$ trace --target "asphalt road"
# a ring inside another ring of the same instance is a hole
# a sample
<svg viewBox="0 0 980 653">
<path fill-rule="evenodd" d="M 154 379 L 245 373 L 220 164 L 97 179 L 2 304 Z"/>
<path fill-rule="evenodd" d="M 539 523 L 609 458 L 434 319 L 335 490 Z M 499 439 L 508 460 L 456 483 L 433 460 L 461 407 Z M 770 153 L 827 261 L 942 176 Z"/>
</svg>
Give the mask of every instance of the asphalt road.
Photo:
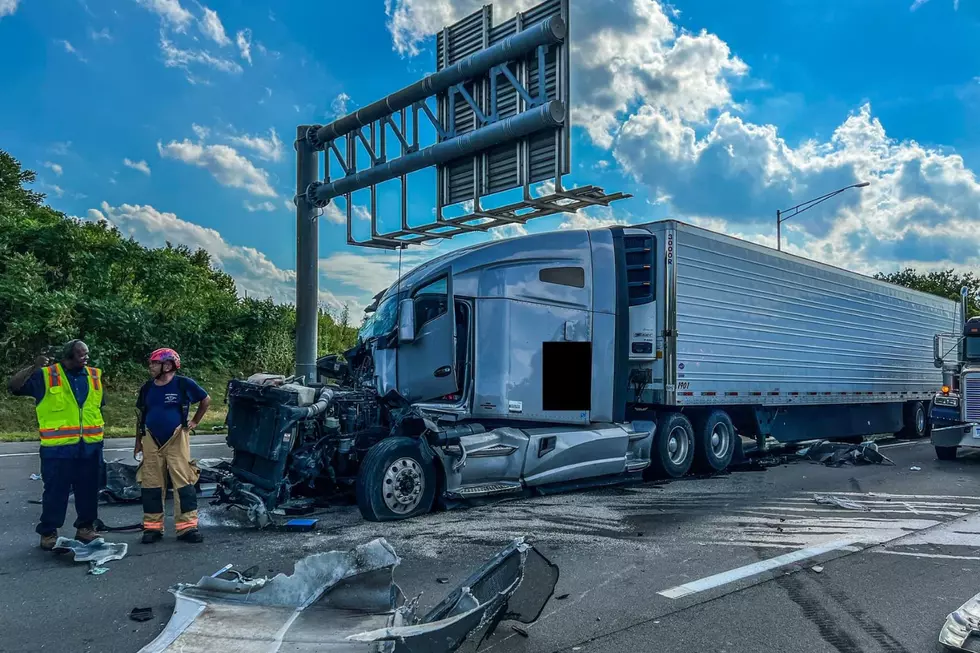
<svg viewBox="0 0 980 653">
<path fill-rule="evenodd" d="M 309 534 L 255 532 L 213 507 L 202 510 L 206 543 L 192 546 L 169 539 L 152 547 L 139 544 L 138 535 L 120 534 L 107 539 L 131 544 L 125 559 L 108 563 L 109 573 L 88 576 L 85 565 L 38 550 L 34 529 L 42 483 L 29 479 L 39 469 L 34 444 L 0 445 L 0 606 L 0 651 L 137 651 L 162 629 L 174 605 L 167 588 L 177 582 L 193 582 L 230 562 L 240 569 L 258 564 L 267 572 L 291 572 L 294 561 L 313 552 L 348 548 L 382 535 L 403 559 L 394 576 L 409 597 L 423 591 L 422 604 L 429 607 L 514 536 L 535 534 L 539 549 L 561 568 L 558 590 L 539 621 L 522 638 L 505 623 L 483 651 L 539 653 L 639 651 L 753 653 L 778 652 L 939 653 L 938 634 L 946 615 L 980 590 L 980 452 L 962 452 L 956 462 L 939 462 L 928 442 L 896 444 L 882 449 L 897 465 L 828 468 L 812 463 L 796 463 L 754 472 L 511 501 L 386 525 L 363 522 L 353 507 L 338 507 L 320 516 L 320 530 Z M 99 516 L 110 525 L 138 522 L 139 506 L 103 506 Z M 227 455 L 220 437 L 200 436 L 193 449 L 198 459 Z M 868 510 L 848 510 L 814 501 L 815 492 L 854 500 Z M 152 607 L 156 618 L 143 624 L 127 619 L 133 607 Z M 114 439 L 105 458 L 128 457 L 131 444 Z M 775 560 L 768 570 L 758 570 L 759 562 Z M 777 565 L 789 553 L 799 560 Z"/>
</svg>

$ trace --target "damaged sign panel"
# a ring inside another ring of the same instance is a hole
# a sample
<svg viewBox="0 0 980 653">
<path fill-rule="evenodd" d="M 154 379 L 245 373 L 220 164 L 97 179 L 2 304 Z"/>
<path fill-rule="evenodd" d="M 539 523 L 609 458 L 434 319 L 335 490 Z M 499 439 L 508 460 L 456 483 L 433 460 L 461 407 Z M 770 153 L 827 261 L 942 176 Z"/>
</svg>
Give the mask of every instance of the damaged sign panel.
<svg viewBox="0 0 980 653">
<path fill-rule="evenodd" d="M 377 539 L 346 552 L 333 551 L 309 556 L 297 562 L 293 575 L 270 578 L 227 580 L 207 576 L 194 585 L 175 585 L 176 606 L 167 627 L 140 653 L 219 653 L 225 651 L 316 651 L 400 653 L 457 651 L 465 641 L 483 641 L 504 618 L 531 624 L 540 616 L 558 581 L 558 569 L 537 551 L 523 537 L 512 542 L 425 616 L 417 615 L 418 599 L 407 602 L 401 590 L 393 581 L 393 571 L 400 561 L 392 547 L 383 539 Z"/>
</svg>

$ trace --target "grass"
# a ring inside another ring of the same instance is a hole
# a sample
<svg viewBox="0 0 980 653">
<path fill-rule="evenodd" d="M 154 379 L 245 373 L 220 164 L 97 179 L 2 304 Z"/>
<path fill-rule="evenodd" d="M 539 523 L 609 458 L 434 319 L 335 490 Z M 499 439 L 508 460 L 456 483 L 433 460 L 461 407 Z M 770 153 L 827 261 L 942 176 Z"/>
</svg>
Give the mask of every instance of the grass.
<svg viewBox="0 0 980 653">
<path fill-rule="evenodd" d="M 135 406 L 138 390 L 143 380 L 106 381 L 106 405 L 103 410 L 106 426 L 105 438 L 133 437 L 135 433 L 136 411 Z M 6 391 L 6 379 L 4 379 L 0 392 L 0 442 L 28 442 L 38 440 L 37 424 L 34 400 L 28 397 L 14 397 Z M 224 390 L 229 378 L 216 375 L 191 375 L 211 394 L 211 406 L 196 434 L 213 432 L 215 427 L 223 427 L 228 408 L 224 403 Z"/>
</svg>

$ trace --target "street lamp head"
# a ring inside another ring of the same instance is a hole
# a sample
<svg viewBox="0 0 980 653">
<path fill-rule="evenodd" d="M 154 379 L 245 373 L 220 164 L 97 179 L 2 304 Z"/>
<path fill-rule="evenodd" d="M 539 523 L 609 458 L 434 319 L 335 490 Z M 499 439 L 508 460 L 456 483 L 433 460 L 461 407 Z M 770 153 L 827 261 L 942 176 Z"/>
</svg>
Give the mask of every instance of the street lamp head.
<svg viewBox="0 0 980 653">
<path fill-rule="evenodd" d="M 866 187 L 870 185 L 870 182 L 864 182 L 853 185 L 855 188 L 859 188 Z"/>
</svg>

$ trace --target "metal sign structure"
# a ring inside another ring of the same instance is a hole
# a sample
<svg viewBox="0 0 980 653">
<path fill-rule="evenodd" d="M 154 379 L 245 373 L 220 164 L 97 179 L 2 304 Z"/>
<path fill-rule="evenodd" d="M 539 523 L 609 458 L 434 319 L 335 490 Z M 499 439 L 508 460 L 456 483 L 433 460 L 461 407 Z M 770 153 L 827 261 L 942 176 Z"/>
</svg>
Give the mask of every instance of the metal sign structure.
<svg viewBox="0 0 980 653">
<path fill-rule="evenodd" d="M 315 375 L 318 236 L 316 213 L 337 198 L 345 198 L 348 245 L 392 249 L 528 221 L 631 197 L 623 193 L 608 194 L 596 185 L 564 189 L 561 178 L 571 171 L 569 42 L 568 35 L 569 0 L 548 0 L 495 26 L 490 4 L 436 34 L 437 71 L 421 80 L 326 125 L 299 125 L 294 146 L 297 152 L 297 374 Z M 437 175 L 435 222 L 410 225 L 408 175 L 432 167 Z M 383 233 L 378 226 L 378 185 L 397 179 L 400 191 L 400 229 Z M 353 235 L 354 209 L 353 192 L 370 189 L 370 238 L 358 242 Z M 484 205 L 487 197 L 523 188 L 522 199 L 493 208 Z M 555 189 L 537 197 L 532 194 L 531 184 L 553 180 Z M 446 217 L 446 207 L 465 205 L 465 216 Z M 323 153 L 323 173 L 320 177 L 320 153 Z"/>
</svg>

